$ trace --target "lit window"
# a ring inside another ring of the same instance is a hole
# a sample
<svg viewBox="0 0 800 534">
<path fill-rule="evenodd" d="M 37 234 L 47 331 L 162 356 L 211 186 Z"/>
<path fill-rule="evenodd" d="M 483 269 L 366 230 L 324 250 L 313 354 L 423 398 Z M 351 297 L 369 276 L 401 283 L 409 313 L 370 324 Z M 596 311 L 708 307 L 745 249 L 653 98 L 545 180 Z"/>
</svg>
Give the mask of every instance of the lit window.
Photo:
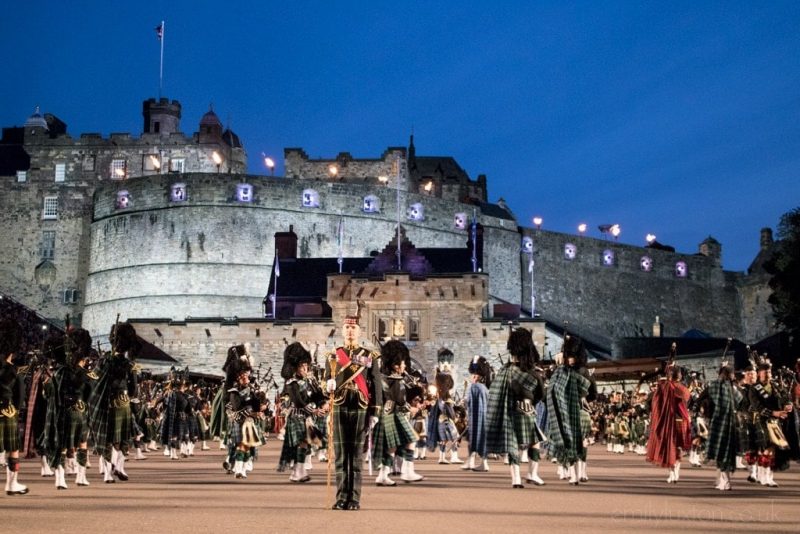
<svg viewBox="0 0 800 534">
<path fill-rule="evenodd" d="M 609 249 L 605 249 L 602 254 L 602 262 L 604 266 L 613 266 L 615 259 L 614 252 Z"/>
<path fill-rule="evenodd" d="M 362 208 L 365 213 L 379 213 L 381 208 L 381 204 L 380 200 L 377 196 L 373 195 L 368 195 L 364 197 L 363 204 L 363 208 Z"/>
<path fill-rule="evenodd" d="M 130 207 L 131 201 L 129 192 L 126 190 L 121 190 L 117 192 L 115 205 L 117 209 L 125 209 Z"/>
<path fill-rule="evenodd" d="M 176 183 L 171 186 L 171 201 L 176 202 L 181 202 L 186 200 L 187 196 L 186 184 L 182 183 Z"/>
<path fill-rule="evenodd" d="M 56 233 L 55 231 L 43 231 L 42 236 L 42 240 L 41 244 L 40 255 L 42 260 L 53 260 L 54 258 L 55 241 Z"/>
<path fill-rule="evenodd" d="M 126 178 L 127 174 L 127 169 L 126 160 L 122 159 L 115 159 L 111 161 L 110 170 L 110 175 L 111 179 L 117 179 L 117 180 Z"/>
<path fill-rule="evenodd" d="M 319 193 L 312 189 L 305 189 L 302 194 L 302 206 L 306 208 L 319 208 Z"/>
<path fill-rule="evenodd" d="M 248 184 L 237 184 L 236 193 L 236 197 L 239 202 L 252 202 L 253 198 L 253 189 L 252 185 Z"/>
<path fill-rule="evenodd" d="M 54 220 L 58 218 L 57 215 L 58 215 L 57 211 L 58 201 L 57 197 L 45 197 L 43 207 L 43 219 L 48 220 Z"/>
<path fill-rule="evenodd" d="M 55 182 L 65 182 L 66 167 L 66 163 L 55 163 Z"/>
<path fill-rule="evenodd" d="M 414 221 L 422 221 L 425 219 L 424 214 L 424 206 L 420 203 L 414 203 L 408 208 L 407 215 L 407 219 Z"/>
<path fill-rule="evenodd" d="M 457 229 L 462 230 L 466 229 L 467 225 L 467 221 L 468 221 L 466 213 L 461 212 L 455 214 L 454 219 L 454 228 Z"/>
<path fill-rule="evenodd" d="M 161 168 L 161 157 L 157 154 L 143 154 L 143 160 L 142 167 L 144 171 L 154 171 L 159 172 Z"/>
<path fill-rule="evenodd" d="M 645 272 L 649 272 L 652 270 L 653 264 L 653 259 L 648 256 L 643 256 L 640 260 L 640 266 L 641 270 Z"/>
<path fill-rule="evenodd" d="M 577 255 L 577 246 L 571 243 L 567 243 L 564 247 L 564 255 L 565 259 L 570 260 L 574 260 Z"/>
<path fill-rule="evenodd" d="M 687 264 L 683 261 L 678 261 L 675 265 L 675 276 L 681 278 L 686 278 L 688 274 L 688 269 Z"/>
<path fill-rule="evenodd" d="M 532 237 L 526 236 L 522 238 L 521 248 L 521 252 L 529 254 L 533 252 L 533 242 Z"/>
<path fill-rule="evenodd" d="M 170 171 L 178 173 L 184 173 L 185 165 L 185 158 L 174 158 L 170 160 Z"/>
<path fill-rule="evenodd" d="M 23 170 L 19 170 L 16 175 L 18 184 L 19 183 L 23 183 L 27 181 L 27 171 Z"/>
</svg>

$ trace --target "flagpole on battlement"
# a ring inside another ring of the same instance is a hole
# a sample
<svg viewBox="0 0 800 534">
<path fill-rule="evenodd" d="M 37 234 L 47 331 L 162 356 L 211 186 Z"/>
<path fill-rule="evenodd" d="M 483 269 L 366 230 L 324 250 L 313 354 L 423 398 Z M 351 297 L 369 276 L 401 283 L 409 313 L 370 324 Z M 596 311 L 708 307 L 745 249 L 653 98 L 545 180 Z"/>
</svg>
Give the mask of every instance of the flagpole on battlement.
<svg viewBox="0 0 800 534">
<path fill-rule="evenodd" d="M 163 87 L 163 71 L 164 49 L 165 27 L 165 21 L 162 20 L 160 26 L 156 28 L 156 29 L 160 43 L 160 60 L 159 83 L 159 101 L 162 95 Z"/>
</svg>

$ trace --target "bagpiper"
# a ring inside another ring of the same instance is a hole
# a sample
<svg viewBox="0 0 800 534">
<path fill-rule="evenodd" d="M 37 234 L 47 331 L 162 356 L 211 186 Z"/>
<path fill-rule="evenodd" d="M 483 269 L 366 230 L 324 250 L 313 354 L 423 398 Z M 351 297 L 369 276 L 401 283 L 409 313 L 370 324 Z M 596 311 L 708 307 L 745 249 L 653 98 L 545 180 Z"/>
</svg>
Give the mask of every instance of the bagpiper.
<svg viewBox="0 0 800 534">
<path fill-rule="evenodd" d="M 489 471 L 487 455 L 486 414 L 488 406 L 489 390 L 492 379 L 492 369 L 485 357 L 475 356 L 469 366 L 471 381 L 465 396 L 465 407 L 467 415 L 468 428 L 467 432 L 469 448 L 468 447 L 469 457 L 463 468 L 475 471 Z"/>
<path fill-rule="evenodd" d="M 19 483 L 18 479 L 19 471 L 19 452 L 21 448 L 18 427 L 18 413 L 24 402 L 24 387 L 18 377 L 17 366 L 20 362 L 21 358 L 19 354 L 22 334 L 16 322 L 9 319 L 2 319 L 0 323 L 0 451 L 6 454 L 6 478 L 5 491 L 7 495 L 26 495 L 29 491 L 27 487 Z"/>
</svg>

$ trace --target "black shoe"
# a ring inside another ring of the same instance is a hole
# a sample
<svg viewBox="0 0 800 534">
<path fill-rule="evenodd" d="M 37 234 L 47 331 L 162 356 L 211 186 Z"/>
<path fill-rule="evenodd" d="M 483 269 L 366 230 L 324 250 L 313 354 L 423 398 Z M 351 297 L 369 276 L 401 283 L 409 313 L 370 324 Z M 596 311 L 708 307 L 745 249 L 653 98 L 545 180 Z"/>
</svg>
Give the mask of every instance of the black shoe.
<svg viewBox="0 0 800 534">
<path fill-rule="evenodd" d="M 350 501 L 347 505 L 347 510 L 350 510 L 355 511 L 360 510 L 360 505 L 358 501 Z"/>
<path fill-rule="evenodd" d="M 752 476 L 748 476 L 747 481 L 751 483 L 756 483 L 757 481 L 757 479 L 756 478 Z"/>
<path fill-rule="evenodd" d="M 29 493 L 29 489 L 27 487 L 23 490 L 15 491 L 6 491 L 6 494 L 10 496 L 15 495 L 24 495 Z"/>
<path fill-rule="evenodd" d="M 129 479 L 128 475 L 124 474 L 121 472 L 115 469 L 112 473 L 121 481 L 128 481 Z"/>
<path fill-rule="evenodd" d="M 348 509 L 348 503 L 343 500 L 339 500 L 332 506 L 332 510 L 344 510 Z"/>
</svg>

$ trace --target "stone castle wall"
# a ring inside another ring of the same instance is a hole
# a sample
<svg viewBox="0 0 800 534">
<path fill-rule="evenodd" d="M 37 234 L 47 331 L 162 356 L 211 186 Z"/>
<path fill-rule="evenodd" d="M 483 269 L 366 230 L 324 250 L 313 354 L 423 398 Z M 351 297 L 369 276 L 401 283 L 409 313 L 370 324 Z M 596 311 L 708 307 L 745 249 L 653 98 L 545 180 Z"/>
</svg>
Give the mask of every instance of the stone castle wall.
<svg viewBox="0 0 800 534">
<path fill-rule="evenodd" d="M 167 175 L 141 177 L 120 183 L 105 183 L 96 190 L 90 241 L 90 265 L 86 288 L 85 326 L 91 331 L 104 332 L 119 312 L 125 317 L 250 317 L 262 316 L 262 300 L 267 291 L 274 255 L 274 234 L 292 227 L 298 238 L 298 257 L 334 257 L 338 255 L 336 231 L 341 216 L 346 216 L 344 257 L 364 257 L 382 249 L 395 235 L 394 189 L 324 181 L 314 182 L 269 177 L 187 174 L 178 179 L 187 186 L 187 201 L 173 204 L 169 199 L 170 185 L 179 178 Z M 403 207 L 418 201 L 425 205 L 425 221 L 402 220 L 409 239 L 418 247 L 466 247 L 467 232 L 453 229 L 453 217 L 464 206 L 423 195 L 402 193 Z M 479 222 L 497 235 L 498 244 L 492 246 L 488 265 L 512 265 L 518 241 L 517 229 L 504 220 L 483 216 Z M 512 270 L 505 269 L 496 277 L 490 276 L 489 293 L 514 301 L 520 291 Z M 381 214 L 361 212 L 364 195 L 377 195 L 385 206 Z M 245 180 L 253 186 L 253 203 L 238 202 L 235 197 L 236 185 Z M 318 208 L 302 208 L 302 192 L 311 186 L 318 190 L 320 203 Z M 131 195 L 128 209 L 115 209 L 116 193 L 122 186 Z"/>
<path fill-rule="evenodd" d="M 728 276 L 718 265 L 716 258 L 700 255 L 663 251 L 574 235 L 527 229 L 523 232 L 534 240 L 534 284 L 537 312 L 544 317 L 560 320 L 600 333 L 610 340 L 618 337 L 651 335 L 651 326 L 657 315 L 664 325 L 663 336 L 679 336 L 694 327 L 717 337 L 741 337 L 742 322 L 735 277 Z M 522 291 L 526 308 L 529 301 L 531 278 L 527 271 L 528 258 L 521 254 L 520 263 L 526 266 Z M 576 245 L 577 255 L 572 261 L 565 258 L 564 249 L 567 243 Z M 603 266 L 602 257 L 605 250 L 613 251 L 615 258 L 613 266 Z M 686 262 L 687 278 L 676 277 L 675 268 L 678 261 Z M 643 256 L 651 257 L 653 266 L 650 272 L 643 271 L 640 262 Z"/>
</svg>

